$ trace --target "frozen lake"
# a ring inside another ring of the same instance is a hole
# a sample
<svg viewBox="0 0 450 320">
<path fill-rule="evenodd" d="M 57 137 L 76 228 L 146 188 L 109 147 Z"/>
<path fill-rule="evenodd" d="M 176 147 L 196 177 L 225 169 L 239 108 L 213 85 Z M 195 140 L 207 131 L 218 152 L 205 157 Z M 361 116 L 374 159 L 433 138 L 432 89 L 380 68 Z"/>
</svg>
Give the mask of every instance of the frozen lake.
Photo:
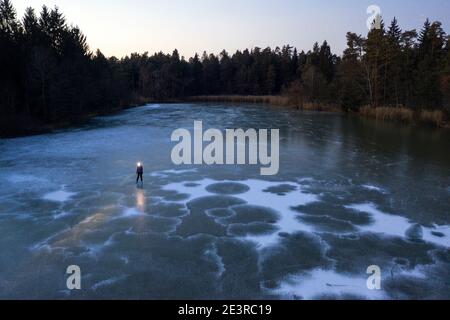
<svg viewBox="0 0 450 320">
<path fill-rule="evenodd" d="M 310 299 L 333 298 L 390 299 L 450 299 L 450 133 L 376 122 L 337 114 L 299 112 L 255 105 L 195 104 L 151 105 L 129 110 L 115 116 L 98 118 L 83 127 L 39 136 L 0 140 L 0 299 L 111 299 Z M 173 166 L 170 157 L 174 144 L 170 140 L 173 130 L 180 128 L 192 129 L 195 120 L 202 120 L 205 128 L 280 129 L 280 173 L 273 177 L 260 177 L 260 166 Z M 82 272 L 82 291 L 69 291 L 66 286 L 66 270 L 69 265 L 79 265 Z M 376 264 L 382 269 L 382 290 L 372 291 L 366 287 L 366 269 Z M 145 165 L 144 185 L 136 188 L 135 165 L 138 160 Z"/>
</svg>

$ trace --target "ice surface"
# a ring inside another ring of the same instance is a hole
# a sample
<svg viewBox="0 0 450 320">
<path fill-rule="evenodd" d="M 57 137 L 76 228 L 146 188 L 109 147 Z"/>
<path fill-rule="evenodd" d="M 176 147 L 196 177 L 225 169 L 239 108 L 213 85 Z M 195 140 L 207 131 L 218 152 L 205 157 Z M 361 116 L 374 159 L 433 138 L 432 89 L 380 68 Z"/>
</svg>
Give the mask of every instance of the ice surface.
<svg viewBox="0 0 450 320">
<path fill-rule="evenodd" d="M 399 134 L 402 128 L 376 130 L 367 123 L 359 125 L 357 120 L 330 114 L 305 113 L 262 106 L 235 106 L 216 104 L 174 105 L 152 105 L 131 109 L 111 117 L 97 118 L 82 127 L 39 136 L 0 140 L 0 275 L 0 298 L 64 299 L 80 297 L 67 291 L 62 277 L 69 263 L 82 266 L 84 289 L 81 297 L 96 299 L 191 299 L 318 298 L 329 295 L 354 295 L 369 299 L 389 298 L 430 299 L 447 298 L 450 291 L 448 253 L 450 245 L 449 159 L 447 155 L 449 136 L 443 133 L 437 137 L 421 131 L 420 139 L 413 139 L 410 132 Z M 169 140 L 173 130 L 180 128 L 192 129 L 194 120 L 203 120 L 204 126 L 223 130 L 229 128 L 281 128 L 280 173 L 275 178 L 260 177 L 259 166 L 173 166 L 170 156 L 173 145 Z M 366 267 L 375 263 L 381 266 L 387 284 L 381 292 L 368 292 L 365 286 Z M 144 185 L 135 186 L 135 164 L 141 160 L 145 167 Z M 416 227 L 418 238 L 407 236 Z M 397 279 L 389 284 L 392 269 Z M 374 144 L 366 144 L 368 135 Z"/>
<path fill-rule="evenodd" d="M 43 182 L 47 182 L 47 180 L 42 178 L 31 175 L 13 174 L 9 176 L 8 176 L 7 180 L 12 183 L 28 183 Z"/>
<path fill-rule="evenodd" d="M 151 173 L 151 176 L 155 177 L 159 177 L 166 178 L 171 176 L 172 175 L 182 175 L 188 173 L 196 173 L 197 171 L 197 169 L 190 169 L 186 170 L 178 169 L 180 170 L 173 169 L 169 169 L 171 170 L 167 170 L 156 172 Z"/>
</svg>

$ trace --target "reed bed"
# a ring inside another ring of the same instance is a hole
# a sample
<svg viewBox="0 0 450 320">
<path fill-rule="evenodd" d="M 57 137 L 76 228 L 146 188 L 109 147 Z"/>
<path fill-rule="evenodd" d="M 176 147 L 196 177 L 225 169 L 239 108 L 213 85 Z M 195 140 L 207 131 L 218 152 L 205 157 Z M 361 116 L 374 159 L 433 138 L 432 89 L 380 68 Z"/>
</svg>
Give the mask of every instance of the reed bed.
<svg viewBox="0 0 450 320">
<path fill-rule="evenodd" d="M 197 102 L 215 102 L 238 103 L 269 104 L 275 106 L 295 108 L 303 110 L 320 111 L 340 111 L 340 109 L 334 106 L 330 106 L 326 105 L 320 103 L 302 102 L 297 99 L 287 96 L 276 96 L 268 95 L 260 96 L 238 95 L 217 95 L 215 96 L 196 96 L 188 98 L 188 101 Z"/>
<path fill-rule="evenodd" d="M 360 109 L 359 113 L 364 116 L 373 118 L 377 120 L 388 121 L 394 121 L 406 123 L 414 123 L 414 113 L 412 110 L 402 107 L 378 107 L 374 108 L 369 106 L 366 106 Z"/>
<path fill-rule="evenodd" d="M 443 112 L 439 110 L 431 111 L 424 110 L 420 112 L 419 116 L 419 120 L 421 123 L 435 127 L 442 127 L 444 124 L 445 116 Z"/>
<path fill-rule="evenodd" d="M 359 112 L 361 115 L 383 121 L 393 121 L 410 124 L 421 124 L 434 127 L 445 127 L 445 115 L 443 111 L 437 110 L 428 110 L 414 111 L 405 107 L 377 107 L 375 108 L 368 106 L 361 108 Z"/>
<path fill-rule="evenodd" d="M 188 98 L 189 101 L 202 102 L 219 102 L 242 103 L 268 104 L 279 106 L 294 107 L 289 98 L 284 96 L 255 96 L 233 95 L 218 95 L 214 96 L 197 96 Z"/>
</svg>

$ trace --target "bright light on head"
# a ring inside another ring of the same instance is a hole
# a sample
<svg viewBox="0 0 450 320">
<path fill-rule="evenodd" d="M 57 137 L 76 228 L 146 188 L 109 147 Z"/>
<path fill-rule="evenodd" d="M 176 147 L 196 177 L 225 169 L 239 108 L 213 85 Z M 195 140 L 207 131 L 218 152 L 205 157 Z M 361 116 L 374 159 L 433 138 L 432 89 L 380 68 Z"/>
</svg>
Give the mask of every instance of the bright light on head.
<svg viewBox="0 0 450 320">
<path fill-rule="evenodd" d="M 139 167 L 143 166 L 142 165 L 141 162 L 138 162 L 137 165 Z"/>
</svg>

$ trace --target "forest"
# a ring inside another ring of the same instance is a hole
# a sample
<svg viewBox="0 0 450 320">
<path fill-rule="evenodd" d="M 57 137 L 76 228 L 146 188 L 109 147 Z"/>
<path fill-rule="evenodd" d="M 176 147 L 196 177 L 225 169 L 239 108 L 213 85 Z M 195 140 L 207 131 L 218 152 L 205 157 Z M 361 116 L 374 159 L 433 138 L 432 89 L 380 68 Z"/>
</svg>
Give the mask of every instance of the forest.
<svg viewBox="0 0 450 320">
<path fill-rule="evenodd" d="M 327 42 L 315 43 L 310 51 L 300 51 L 289 45 L 273 48 L 251 48 L 231 54 L 224 50 L 219 55 L 204 53 L 188 58 L 182 57 L 176 49 L 171 53 L 134 53 L 121 58 L 107 57 L 99 50 L 92 52 L 80 28 L 69 24 L 60 9 L 44 7 L 38 13 L 30 7 L 20 19 L 10 0 L 0 0 L 0 132 L 2 136 L 32 133 L 63 125 L 76 123 L 94 115 L 105 114 L 142 103 L 181 101 L 197 96 L 289 96 L 301 107 L 306 103 L 334 106 L 347 112 L 373 113 L 377 109 L 388 113 L 394 110 L 409 110 L 412 116 L 418 114 L 443 122 L 450 117 L 450 39 L 439 22 L 426 20 L 420 30 L 402 30 L 396 18 L 388 24 L 382 23 L 380 29 L 374 28 L 365 36 L 349 32 L 347 36 L 347 49 L 340 55 L 334 54 Z"/>
</svg>

